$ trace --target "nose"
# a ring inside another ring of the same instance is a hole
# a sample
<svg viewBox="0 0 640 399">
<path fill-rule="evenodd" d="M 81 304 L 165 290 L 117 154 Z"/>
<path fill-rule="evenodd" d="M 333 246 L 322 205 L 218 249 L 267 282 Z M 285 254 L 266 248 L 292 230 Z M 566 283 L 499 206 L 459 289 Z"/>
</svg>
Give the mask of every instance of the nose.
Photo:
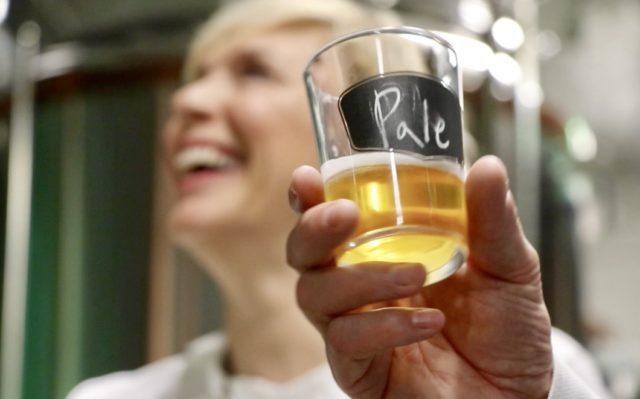
<svg viewBox="0 0 640 399">
<path fill-rule="evenodd" d="M 164 155 L 169 162 L 171 154 L 175 149 L 179 137 L 195 124 L 202 122 L 220 121 L 224 119 L 225 110 L 230 102 L 233 89 L 231 79 L 220 75 L 216 76 L 207 75 L 184 85 L 173 94 L 170 107 L 171 114 L 165 125 L 162 136 Z"/>
<path fill-rule="evenodd" d="M 220 117 L 228 103 L 232 92 L 230 79 L 225 78 L 222 73 L 213 73 L 187 84 L 177 91 L 174 95 L 172 101 L 172 112 L 181 119 L 188 121 L 193 121 Z"/>
</svg>

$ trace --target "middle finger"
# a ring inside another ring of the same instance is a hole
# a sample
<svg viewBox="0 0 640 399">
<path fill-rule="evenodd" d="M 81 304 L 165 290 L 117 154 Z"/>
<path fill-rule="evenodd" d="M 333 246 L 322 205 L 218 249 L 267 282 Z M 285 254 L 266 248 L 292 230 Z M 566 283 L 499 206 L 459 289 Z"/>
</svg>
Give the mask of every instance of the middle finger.
<svg viewBox="0 0 640 399">
<path fill-rule="evenodd" d="M 329 267 L 307 271 L 301 275 L 297 289 L 297 298 L 300 306 L 310 320 L 320 327 L 328 322 L 333 316 L 354 310 L 369 304 L 400 299 L 416 294 L 421 290 L 427 274 L 421 264 L 365 263 L 347 267 Z"/>
</svg>

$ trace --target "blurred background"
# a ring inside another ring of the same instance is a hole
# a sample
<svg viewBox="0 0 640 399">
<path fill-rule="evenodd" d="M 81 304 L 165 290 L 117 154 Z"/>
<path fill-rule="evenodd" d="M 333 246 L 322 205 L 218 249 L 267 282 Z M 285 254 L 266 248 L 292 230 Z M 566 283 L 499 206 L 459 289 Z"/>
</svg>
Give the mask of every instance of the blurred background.
<svg viewBox="0 0 640 399">
<path fill-rule="evenodd" d="M 0 274 L 2 354 L 0 397 L 7 399 L 62 398 L 79 380 L 113 371 L 134 368 L 182 349 L 185 342 L 220 325 L 215 288 L 187 257 L 169 247 L 162 222 L 171 198 L 156 148 L 170 95 L 180 82 L 181 61 L 194 29 L 219 5 L 215 0 L 0 0 L 0 225 Z M 443 32 L 458 49 L 464 69 L 466 129 L 476 138 L 478 154 L 495 153 L 507 162 L 526 232 L 541 253 L 546 301 L 555 325 L 571 333 L 593 352 L 616 399 L 640 398 L 640 313 L 637 307 L 640 269 L 640 72 L 640 0 L 367 0 L 375 6 L 398 9 L 409 24 Z"/>
</svg>

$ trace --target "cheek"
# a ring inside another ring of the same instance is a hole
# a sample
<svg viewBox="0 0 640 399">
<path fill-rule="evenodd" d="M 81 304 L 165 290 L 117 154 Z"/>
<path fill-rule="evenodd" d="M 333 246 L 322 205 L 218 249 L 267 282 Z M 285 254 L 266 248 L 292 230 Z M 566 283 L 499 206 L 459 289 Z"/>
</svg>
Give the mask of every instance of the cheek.
<svg viewBox="0 0 640 399">
<path fill-rule="evenodd" d="M 310 112 L 308 108 L 306 95 L 303 90 L 286 92 L 266 93 L 259 96 L 255 95 L 243 97 L 240 104 L 236 104 L 232 109 L 235 130 L 241 135 L 252 156 L 259 158 L 264 158 L 262 155 L 279 158 L 273 161 L 279 163 L 290 164 L 294 167 L 302 163 L 309 163 L 313 165 L 317 163 Z"/>
<path fill-rule="evenodd" d="M 161 154 L 164 159 L 169 159 L 172 148 L 175 148 L 175 145 L 178 138 L 179 124 L 177 115 L 171 114 L 162 129 L 161 134 Z"/>
</svg>

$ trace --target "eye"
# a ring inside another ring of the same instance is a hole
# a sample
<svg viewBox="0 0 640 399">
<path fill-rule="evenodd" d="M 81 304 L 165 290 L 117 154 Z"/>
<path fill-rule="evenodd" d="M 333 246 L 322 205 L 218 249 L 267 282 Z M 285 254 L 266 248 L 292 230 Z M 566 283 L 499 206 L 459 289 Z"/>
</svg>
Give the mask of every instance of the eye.
<svg viewBox="0 0 640 399">
<path fill-rule="evenodd" d="M 237 72 L 242 78 L 257 79 L 268 79 L 272 77 L 272 72 L 269 66 L 268 66 L 262 61 L 252 57 L 250 58 L 246 58 L 240 61 L 236 68 Z"/>
</svg>

